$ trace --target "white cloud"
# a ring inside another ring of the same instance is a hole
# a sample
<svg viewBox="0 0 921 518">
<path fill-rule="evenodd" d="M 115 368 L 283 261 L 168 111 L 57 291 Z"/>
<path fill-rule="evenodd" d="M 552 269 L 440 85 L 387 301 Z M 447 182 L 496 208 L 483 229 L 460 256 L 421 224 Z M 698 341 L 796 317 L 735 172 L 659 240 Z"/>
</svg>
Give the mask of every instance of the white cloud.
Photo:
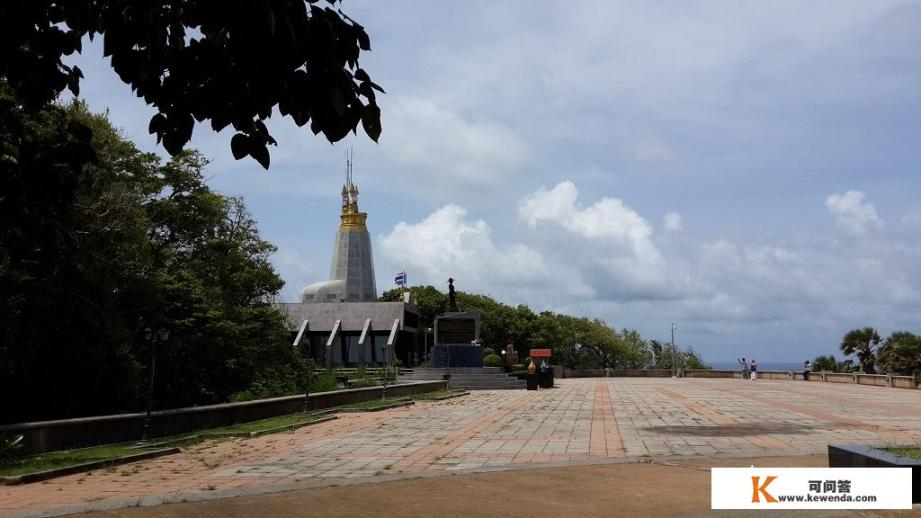
<svg viewBox="0 0 921 518">
<path fill-rule="evenodd" d="M 834 217 L 839 227 L 855 235 L 865 234 L 868 230 L 881 228 L 882 223 L 878 216 L 874 205 L 868 202 L 864 202 L 865 193 L 853 189 L 843 194 L 831 194 L 826 200 L 826 208 Z"/>
<path fill-rule="evenodd" d="M 519 206 L 519 216 L 532 227 L 542 222 L 556 223 L 571 232 L 589 240 L 596 240 L 609 243 L 621 251 L 629 252 L 637 259 L 646 263 L 659 263 L 662 259 L 651 238 L 653 228 L 645 219 L 619 199 L 604 197 L 593 205 L 582 209 L 577 202 L 578 190 L 572 181 L 562 181 L 549 191 L 541 189 L 525 199 Z"/>
<path fill-rule="evenodd" d="M 463 284 L 465 290 L 495 293 L 495 289 L 501 287 L 511 290 L 527 291 L 536 287 L 538 291 L 548 288 L 568 296 L 592 296 L 592 289 L 582 282 L 578 273 L 571 268 L 549 265 L 538 250 L 517 242 L 510 242 L 498 245 L 493 240 L 491 227 L 483 220 L 470 221 L 464 208 L 449 203 L 416 224 L 399 222 L 388 235 L 379 236 L 380 249 L 384 258 L 398 268 L 404 268 L 420 281 L 441 286 L 448 277 L 453 277 Z"/>
<path fill-rule="evenodd" d="M 665 213 L 663 226 L 665 230 L 670 231 L 679 231 L 683 230 L 683 220 L 682 216 L 678 213 L 674 212 L 670 212 L 666 214 Z"/>
<path fill-rule="evenodd" d="M 625 295 L 638 298 L 658 298 L 671 296 L 665 273 L 665 261 L 652 239 L 652 225 L 620 199 L 605 197 L 590 206 L 582 207 L 578 202 L 578 190 L 572 181 L 562 181 L 551 190 L 541 189 L 526 197 L 519 205 L 519 217 L 533 229 L 541 225 L 548 226 L 551 231 L 556 227 L 565 231 L 564 240 L 578 238 L 582 240 L 576 247 L 571 243 L 564 250 L 570 254 L 563 260 L 580 263 L 586 270 L 596 270 L 590 277 L 605 288 L 601 293 Z"/>
</svg>

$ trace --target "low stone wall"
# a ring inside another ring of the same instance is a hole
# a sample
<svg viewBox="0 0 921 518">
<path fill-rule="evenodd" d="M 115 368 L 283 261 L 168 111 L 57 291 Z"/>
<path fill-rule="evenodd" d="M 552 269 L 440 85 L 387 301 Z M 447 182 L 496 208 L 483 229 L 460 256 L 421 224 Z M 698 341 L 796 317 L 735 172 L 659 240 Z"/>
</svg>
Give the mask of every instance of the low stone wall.
<svg viewBox="0 0 921 518">
<path fill-rule="evenodd" d="M 612 369 L 611 373 L 613 377 L 671 377 L 673 372 L 669 369 Z"/>
<path fill-rule="evenodd" d="M 687 370 L 683 372 L 685 377 L 702 378 L 735 378 L 737 373 L 735 371 L 719 370 Z M 740 372 L 738 377 L 741 377 Z"/>
<path fill-rule="evenodd" d="M 921 389 L 921 385 L 916 384 L 912 376 L 905 376 L 859 373 L 811 372 L 808 381 L 813 382 L 847 383 L 872 386 L 914 389 Z M 672 371 L 667 369 L 608 369 L 608 375 L 615 377 L 672 377 Z M 731 370 L 686 370 L 680 375 L 690 378 L 734 378 L 741 379 L 742 375 L 741 371 Z M 804 381 L 803 371 L 758 371 L 758 379 L 767 380 L 791 380 Z M 600 369 L 563 369 L 564 377 L 572 378 L 579 377 L 606 377 L 605 371 Z"/>
<path fill-rule="evenodd" d="M 23 434 L 23 453 L 30 454 L 111 443 L 140 440 L 143 430 L 145 413 L 134 413 L 38 422 L 23 423 L 0 426 L 0 434 L 5 436 Z M 303 394 L 261 400 L 155 411 L 151 413 L 151 437 L 170 436 L 198 430 L 225 426 L 268 418 L 300 411 L 306 407 Z M 310 409 L 324 409 L 381 398 L 385 387 L 369 387 L 310 394 Z M 438 380 L 390 385 L 386 386 L 386 396 L 391 397 L 447 389 L 447 381 Z"/>
<path fill-rule="evenodd" d="M 909 376 L 892 376 L 892 386 L 898 388 L 916 388 L 915 383 L 913 377 Z"/>
<path fill-rule="evenodd" d="M 563 368 L 563 378 L 574 378 L 597 377 L 605 377 L 606 375 L 604 369 L 573 369 Z"/>
</svg>

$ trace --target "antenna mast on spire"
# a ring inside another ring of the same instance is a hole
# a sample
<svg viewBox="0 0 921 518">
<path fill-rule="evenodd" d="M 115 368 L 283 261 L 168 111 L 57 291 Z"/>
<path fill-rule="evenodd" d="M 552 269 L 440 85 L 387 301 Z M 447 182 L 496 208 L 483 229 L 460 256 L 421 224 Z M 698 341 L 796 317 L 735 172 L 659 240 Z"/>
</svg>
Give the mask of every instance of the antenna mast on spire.
<svg viewBox="0 0 921 518">
<path fill-rule="evenodd" d="M 346 185 L 350 190 L 354 184 L 353 179 L 352 168 L 353 154 L 353 150 L 351 147 L 346 150 Z"/>
</svg>

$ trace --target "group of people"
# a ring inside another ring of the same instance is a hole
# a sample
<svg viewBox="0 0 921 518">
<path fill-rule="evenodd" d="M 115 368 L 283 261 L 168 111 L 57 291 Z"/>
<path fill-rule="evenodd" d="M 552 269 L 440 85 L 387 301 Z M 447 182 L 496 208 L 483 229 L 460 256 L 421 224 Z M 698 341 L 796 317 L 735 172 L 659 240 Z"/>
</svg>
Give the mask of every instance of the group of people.
<svg viewBox="0 0 921 518">
<path fill-rule="evenodd" d="M 743 379 L 752 380 L 752 381 L 757 380 L 757 373 L 758 369 L 756 360 L 752 359 L 748 363 L 745 358 L 738 358 L 737 360 L 741 367 Z M 809 375 L 812 369 L 812 363 L 807 359 L 804 363 L 804 368 L 802 373 L 805 381 L 809 381 Z"/>
<path fill-rule="evenodd" d="M 749 364 L 744 357 L 742 358 L 738 358 L 737 360 L 741 366 L 743 379 L 754 381 L 757 380 L 757 374 L 758 368 L 757 363 L 755 359 L 751 359 Z"/>
</svg>

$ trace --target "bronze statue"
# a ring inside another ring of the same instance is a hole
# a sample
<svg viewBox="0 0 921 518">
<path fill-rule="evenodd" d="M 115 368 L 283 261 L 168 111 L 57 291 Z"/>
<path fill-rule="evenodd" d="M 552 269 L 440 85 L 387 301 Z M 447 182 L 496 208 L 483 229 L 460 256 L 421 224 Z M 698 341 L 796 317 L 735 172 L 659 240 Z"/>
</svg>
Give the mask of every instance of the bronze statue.
<svg viewBox="0 0 921 518">
<path fill-rule="evenodd" d="M 449 311 L 454 312 L 459 312 L 456 299 L 456 293 L 453 284 L 453 278 L 449 278 L 448 283 L 449 291 L 448 289 L 449 303 Z"/>
</svg>

